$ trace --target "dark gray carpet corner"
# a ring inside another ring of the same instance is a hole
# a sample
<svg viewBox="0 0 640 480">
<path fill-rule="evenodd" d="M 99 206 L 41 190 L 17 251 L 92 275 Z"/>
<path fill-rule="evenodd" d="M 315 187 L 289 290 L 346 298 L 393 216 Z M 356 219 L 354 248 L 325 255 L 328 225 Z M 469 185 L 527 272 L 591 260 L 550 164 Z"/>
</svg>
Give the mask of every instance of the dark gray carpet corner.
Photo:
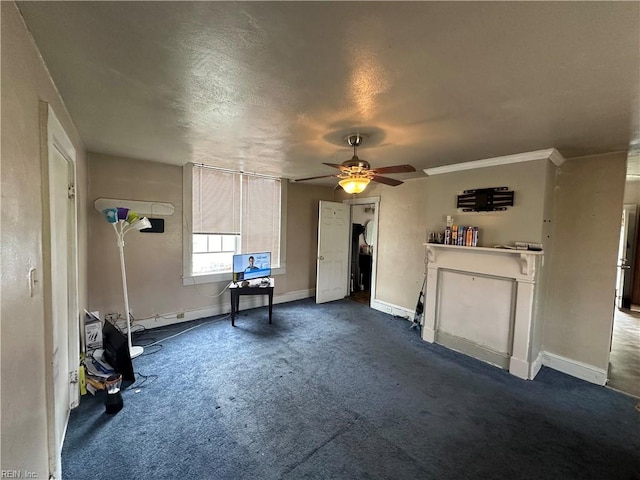
<svg viewBox="0 0 640 480">
<path fill-rule="evenodd" d="M 62 455 L 64 479 L 483 479 L 640 479 L 640 416 L 635 399 L 543 367 L 534 381 L 523 381 L 502 370 L 441 347 L 423 342 L 409 323 L 348 300 L 318 306 L 310 299 L 274 306 L 274 323 L 269 325 L 266 307 L 242 312 L 233 329 L 227 317 L 212 318 L 138 334 L 136 343 L 144 345 L 199 324 L 193 329 L 148 349 L 145 355 L 134 360 L 135 371 L 158 378 L 139 379 L 123 393 L 124 409 L 115 415 L 104 414 L 104 396 L 83 396 L 80 406 L 72 411 Z"/>
</svg>

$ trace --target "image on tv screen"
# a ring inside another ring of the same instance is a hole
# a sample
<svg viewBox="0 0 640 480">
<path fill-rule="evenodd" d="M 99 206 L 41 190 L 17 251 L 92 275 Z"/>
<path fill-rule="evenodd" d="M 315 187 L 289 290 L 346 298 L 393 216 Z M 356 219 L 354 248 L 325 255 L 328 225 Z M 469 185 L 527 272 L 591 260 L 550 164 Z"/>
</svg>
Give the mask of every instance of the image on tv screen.
<svg viewBox="0 0 640 480">
<path fill-rule="evenodd" d="M 235 282 L 245 280 L 249 280 L 257 278 L 269 277 L 271 274 L 271 256 L 270 252 L 263 252 L 259 253 L 238 254 L 233 256 L 233 279 Z"/>
</svg>

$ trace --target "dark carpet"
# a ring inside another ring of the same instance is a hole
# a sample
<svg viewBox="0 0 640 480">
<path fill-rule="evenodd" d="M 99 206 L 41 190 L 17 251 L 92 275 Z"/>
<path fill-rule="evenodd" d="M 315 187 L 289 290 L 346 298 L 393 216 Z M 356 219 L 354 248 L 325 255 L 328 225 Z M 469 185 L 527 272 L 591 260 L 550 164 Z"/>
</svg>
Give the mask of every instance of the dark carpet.
<svg viewBox="0 0 640 480">
<path fill-rule="evenodd" d="M 124 392 L 124 410 L 111 416 L 104 413 L 104 396 L 84 396 L 80 406 L 72 411 L 62 455 L 64 479 L 569 479 L 640 479 L 640 415 L 632 398 L 543 367 L 534 381 L 522 381 L 507 372 L 436 345 L 424 343 L 410 323 L 348 300 L 318 306 L 310 299 L 274 306 L 274 323 L 269 325 L 266 307 L 242 312 L 234 329 L 227 318 L 218 317 L 145 332 L 136 343 L 146 344 L 193 326 L 198 327 L 147 349 L 147 354 L 134 360 L 135 371 L 154 377 L 139 380 Z"/>
</svg>

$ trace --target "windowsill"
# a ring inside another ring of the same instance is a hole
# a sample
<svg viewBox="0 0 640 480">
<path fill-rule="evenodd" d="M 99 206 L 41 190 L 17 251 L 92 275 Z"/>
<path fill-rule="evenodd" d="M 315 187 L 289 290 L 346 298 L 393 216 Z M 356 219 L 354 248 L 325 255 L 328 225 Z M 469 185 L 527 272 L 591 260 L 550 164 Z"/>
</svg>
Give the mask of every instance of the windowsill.
<svg viewBox="0 0 640 480">
<path fill-rule="evenodd" d="M 212 283 L 231 282 L 232 280 L 232 272 L 226 272 L 226 273 L 186 276 L 182 278 L 183 286 L 188 286 Z M 286 274 L 286 267 L 274 268 L 271 273 L 271 277 Z"/>
</svg>

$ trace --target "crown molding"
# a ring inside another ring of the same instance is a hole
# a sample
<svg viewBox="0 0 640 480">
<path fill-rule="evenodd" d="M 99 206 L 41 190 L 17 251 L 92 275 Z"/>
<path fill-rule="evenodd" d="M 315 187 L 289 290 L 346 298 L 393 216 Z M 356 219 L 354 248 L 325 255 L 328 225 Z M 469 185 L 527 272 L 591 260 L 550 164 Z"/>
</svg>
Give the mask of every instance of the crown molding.
<svg viewBox="0 0 640 480">
<path fill-rule="evenodd" d="M 547 159 L 551 161 L 557 168 L 566 160 L 555 148 L 547 149 L 510 155 L 454 164 L 425 169 L 423 170 L 426 175 L 430 176 L 454 172 L 481 168 L 504 165 L 523 162 Z"/>
</svg>

